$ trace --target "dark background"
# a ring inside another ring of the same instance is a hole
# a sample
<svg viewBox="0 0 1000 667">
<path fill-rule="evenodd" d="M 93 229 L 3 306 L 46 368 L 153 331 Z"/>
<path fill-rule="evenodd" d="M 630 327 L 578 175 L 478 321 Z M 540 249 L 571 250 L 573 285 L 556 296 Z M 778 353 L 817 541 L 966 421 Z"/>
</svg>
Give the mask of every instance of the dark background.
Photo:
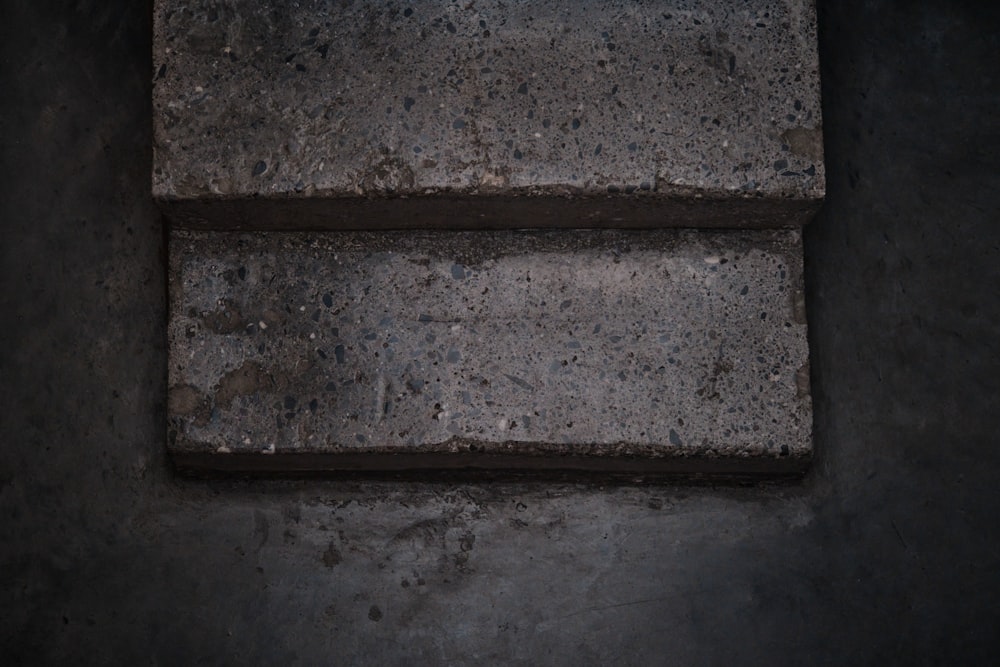
<svg viewBox="0 0 1000 667">
<path fill-rule="evenodd" d="M 828 204 L 805 234 L 818 461 L 801 486 L 747 489 L 530 484 L 433 484 L 345 481 L 201 482 L 174 478 L 165 455 L 164 249 L 162 224 L 148 197 L 150 153 L 150 10 L 146 2 L 3 0 L 0 4 L 0 187 L 3 235 L 0 250 L 0 654 L 5 664 L 389 663 L 930 664 L 996 663 L 1000 638 L 1000 403 L 1000 212 L 1000 19 L 993 3 L 825 0 L 819 8 L 828 180 Z"/>
</svg>

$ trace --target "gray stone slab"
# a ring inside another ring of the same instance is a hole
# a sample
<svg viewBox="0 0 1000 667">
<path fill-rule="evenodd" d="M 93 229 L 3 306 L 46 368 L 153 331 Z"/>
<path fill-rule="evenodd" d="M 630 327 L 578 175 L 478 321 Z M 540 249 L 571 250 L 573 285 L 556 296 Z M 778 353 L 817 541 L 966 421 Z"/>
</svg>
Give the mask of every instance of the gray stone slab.
<svg viewBox="0 0 1000 667">
<path fill-rule="evenodd" d="M 179 226 L 210 227 L 349 228 L 564 226 L 678 226 L 769 227 L 803 224 L 817 209 L 825 190 L 814 0 L 687 1 L 495 0 L 455 3 L 304 0 L 293 4 L 261 1 L 156 0 L 154 15 L 154 194 Z M 275 200 L 265 217 L 247 207 L 247 198 Z"/>
<path fill-rule="evenodd" d="M 573 232 L 265 233 L 173 232 L 170 249 L 169 394 L 170 449 L 182 467 L 230 470 L 316 470 L 480 467 L 518 469 L 556 468 L 635 472 L 786 473 L 803 469 L 811 454 L 811 410 L 799 232 L 795 230 L 709 232 L 684 230 Z"/>
</svg>

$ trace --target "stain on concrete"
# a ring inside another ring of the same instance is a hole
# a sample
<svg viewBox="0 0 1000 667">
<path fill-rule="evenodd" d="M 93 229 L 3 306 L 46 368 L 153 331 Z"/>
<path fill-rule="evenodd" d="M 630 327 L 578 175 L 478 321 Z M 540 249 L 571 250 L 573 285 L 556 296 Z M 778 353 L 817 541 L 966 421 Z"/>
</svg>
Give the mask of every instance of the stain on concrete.
<svg viewBox="0 0 1000 667">
<path fill-rule="evenodd" d="M 817 163 L 822 160 L 823 152 L 823 135 L 821 127 L 796 127 L 786 130 L 781 134 L 781 138 L 790 148 L 795 155 L 805 157 Z"/>
<path fill-rule="evenodd" d="M 180 416 L 185 416 L 193 413 L 207 401 L 206 396 L 190 385 L 173 386 L 168 393 L 168 408 L 171 413 Z"/>
<path fill-rule="evenodd" d="M 214 395 L 215 405 L 227 409 L 235 398 L 252 394 L 272 385 L 271 377 L 259 363 L 247 361 L 237 368 L 224 374 L 219 381 Z"/>
<path fill-rule="evenodd" d="M 332 568 L 338 565 L 342 562 L 342 557 L 341 553 L 334 543 L 330 543 L 327 549 L 323 553 L 321 559 L 324 565 L 329 568 Z"/>
<path fill-rule="evenodd" d="M 218 334 L 227 334 L 242 330 L 245 326 L 245 320 L 235 305 L 230 302 L 224 302 L 220 309 L 210 312 L 201 314 L 200 319 L 207 329 Z"/>
</svg>

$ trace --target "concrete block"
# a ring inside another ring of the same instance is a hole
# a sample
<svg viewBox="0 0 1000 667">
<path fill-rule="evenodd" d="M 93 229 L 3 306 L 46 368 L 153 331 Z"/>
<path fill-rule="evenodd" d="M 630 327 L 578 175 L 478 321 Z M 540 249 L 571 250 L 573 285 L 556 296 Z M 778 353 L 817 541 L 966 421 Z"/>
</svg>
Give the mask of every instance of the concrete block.
<svg viewBox="0 0 1000 667">
<path fill-rule="evenodd" d="M 628 473 L 787 474 L 803 470 L 811 454 L 811 409 L 799 231 L 790 230 L 736 231 L 678 230 L 616 231 L 255 233 L 174 231 L 170 248 L 169 394 L 170 450 L 181 468 L 289 471 L 482 468 L 591 470 Z"/>
<path fill-rule="evenodd" d="M 259 228 L 262 222 L 279 229 L 556 226 L 587 227 L 776 227 L 802 224 L 816 211 L 825 191 L 814 0 L 707 0 L 703 2 L 527 0 L 436 2 L 302 0 L 296 3 L 226 0 L 156 0 L 154 15 L 154 194 L 177 225 L 195 228 Z"/>
</svg>

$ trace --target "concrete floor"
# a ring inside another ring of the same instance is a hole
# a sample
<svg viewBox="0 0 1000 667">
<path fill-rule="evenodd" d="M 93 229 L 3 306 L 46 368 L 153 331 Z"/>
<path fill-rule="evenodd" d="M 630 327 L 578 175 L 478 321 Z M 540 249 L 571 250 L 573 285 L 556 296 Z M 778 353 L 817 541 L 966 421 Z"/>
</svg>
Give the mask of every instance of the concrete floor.
<svg viewBox="0 0 1000 667">
<path fill-rule="evenodd" d="M 331 664 L 507 663 L 596 664 L 965 664 L 994 662 L 1000 623 L 1000 448 L 1000 310 L 996 301 L 1000 277 L 1000 84 L 996 72 L 1000 15 L 986 3 L 828 0 L 820 6 L 829 191 L 827 207 L 806 235 L 818 463 L 801 486 L 750 489 L 600 486 L 531 483 L 426 484 L 352 481 L 201 482 L 174 478 L 164 454 L 165 385 L 163 236 L 149 191 L 151 58 L 148 6 L 125 0 L 68 3 L 8 0 L 0 11 L 3 240 L 0 299 L 0 517 L 0 654 L 5 664 Z"/>
</svg>

